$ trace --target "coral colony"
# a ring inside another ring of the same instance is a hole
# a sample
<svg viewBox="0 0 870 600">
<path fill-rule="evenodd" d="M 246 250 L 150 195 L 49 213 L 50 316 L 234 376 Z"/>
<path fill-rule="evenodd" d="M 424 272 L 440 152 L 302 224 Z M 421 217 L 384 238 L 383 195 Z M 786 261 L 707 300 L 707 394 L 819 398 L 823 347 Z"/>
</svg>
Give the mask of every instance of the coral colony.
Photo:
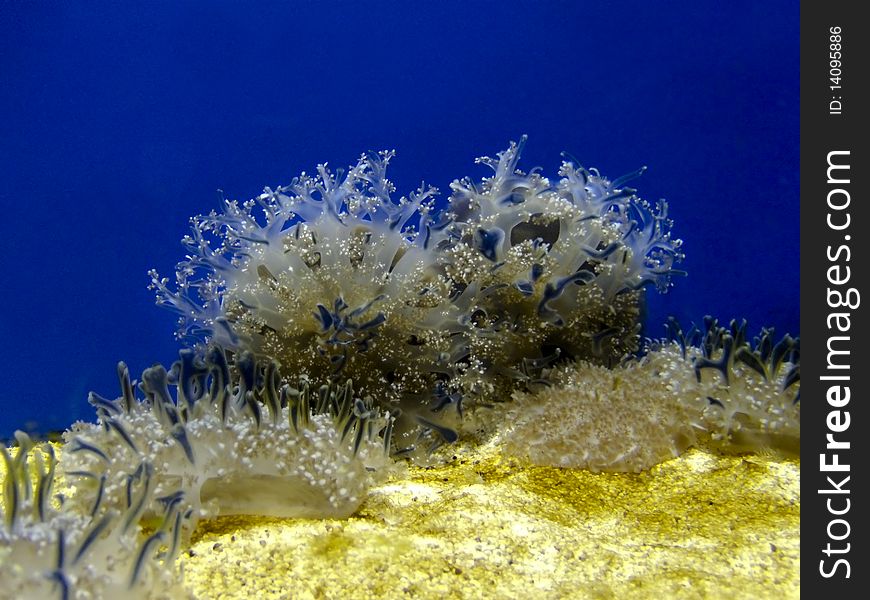
<svg viewBox="0 0 870 600">
<path fill-rule="evenodd" d="M 471 443 L 496 438 L 507 453 L 547 465 L 615 471 L 640 471 L 698 445 L 732 452 L 772 448 L 790 452 L 799 446 L 799 340 L 764 329 L 752 345 L 747 341 L 745 321 L 722 327 L 712 317 L 686 333 L 672 319 L 667 340 L 640 340 L 639 307 L 647 286 L 665 292 L 682 258 L 681 241 L 672 237 L 666 202 L 650 205 L 624 184 L 642 171 L 612 181 L 566 160 L 555 178 L 516 169 L 525 137 L 493 158 L 477 159 L 493 173 L 479 181 L 454 180 L 446 209 L 435 210 L 436 188 L 424 186 L 398 200 L 385 172 L 395 153 L 365 154 L 345 172 L 320 166 L 247 202 L 225 201 L 222 212 L 195 217 L 173 282 L 150 272 L 158 303 L 179 314 L 179 338 L 187 343 L 173 366 L 151 366 L 134 382 L 123 362 L 118 367 L 121 394 L 116 400 L 90 394 L 98 422 L 74 424 L 65 434 L 59 460 L 50 444 L 37 446 L 19 431 L 17 451 L 4 449 L 3 525 L 0 529 L 0 570 L 5 592 L 16 598 L 171 597 L 181 592 L 180 575 L 169 567 L 199 520 L 222 514 L 253 514 L 283 517 L 346 517 L 360 507 L 370 486 L 398 469 L 398 460 L 433 461 L 439 447 L 463 437 Z M 59 473 L 69 488 L 56 495 Z"/>
</svg>

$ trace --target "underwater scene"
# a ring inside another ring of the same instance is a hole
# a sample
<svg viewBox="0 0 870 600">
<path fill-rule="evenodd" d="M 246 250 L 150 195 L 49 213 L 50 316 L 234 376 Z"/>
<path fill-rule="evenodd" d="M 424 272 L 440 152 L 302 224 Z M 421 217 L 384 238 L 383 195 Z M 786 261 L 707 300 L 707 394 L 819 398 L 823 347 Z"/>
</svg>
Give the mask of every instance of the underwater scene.
<svg viewBox="0 0 870 600">
<path fill-rule="evenodd" d="M 0 194 L 4 215 L 6 284 L 0 314 L 5 382 L 0 395 L 0 598 L 792 598 L 800 595 L 799 66 L 797 2 L 384 2 L 9 2 L 0 7 Z"/>
</svg>

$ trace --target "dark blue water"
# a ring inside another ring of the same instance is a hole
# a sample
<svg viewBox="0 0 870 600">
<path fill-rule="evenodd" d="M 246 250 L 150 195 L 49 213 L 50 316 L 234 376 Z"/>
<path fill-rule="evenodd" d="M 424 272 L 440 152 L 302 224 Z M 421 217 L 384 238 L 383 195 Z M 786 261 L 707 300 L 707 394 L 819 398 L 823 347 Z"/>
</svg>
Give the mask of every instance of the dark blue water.
<svg viewBox="0 0 870 600">
<path fill-rule="evenodd" d="M 187 217 L 217 208 L 218 189 L 243 200 L 325 160 L 335 167 L 350 164 L 363 150 L 396 148 L 391 177 L 403 194 L 424 180 L 445 190 L 452 178 L 487 174 L 472 158 L 497 152 L 525 132 L 530 137 L 520 165 L 541 167 L 554 176 L 562 149 L 613 178 L 647 164 L 649 171 L 633 184 L 646 199 L 667 198 L 687 256 L 683 266 L 688 272 L 665 297 L 649 292 L 649 332 L 657 336 L 668 313 L 688 322 L 709 313 L 724 319 L 747 317 L 753 332 L 763 325 L 798 334 L 798 4 L 794 2 L 289 2 L 3 3 L 0 7 L 0 191 L 3 287 L 0 296 L 0 436 L 22 427 L 41 430 L 66 427 L 75 417 L 93 418 L 87 391 L 116 394 L 115 362 L 126 359 L 134 374 L 154 362 L 170 363 L 176 354 L 173 314 L 155 307 L 145 271 L 152 267 L 169 276 L 184 252 L 178 241 L 187 230 Z"/>
</svg>

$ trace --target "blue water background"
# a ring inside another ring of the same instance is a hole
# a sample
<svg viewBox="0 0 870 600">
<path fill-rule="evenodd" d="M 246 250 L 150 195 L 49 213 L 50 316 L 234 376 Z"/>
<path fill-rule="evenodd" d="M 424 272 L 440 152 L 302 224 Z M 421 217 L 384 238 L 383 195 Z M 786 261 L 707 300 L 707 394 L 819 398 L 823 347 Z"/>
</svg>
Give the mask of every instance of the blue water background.
<svg viewBox="0 0 870 600">
<path fill-rule="evenodd" d="M 365 150 L 397 149 L 390 175 L 403 194 L 424 180 L 444 190 L 455 177 L 488 174 L 472 159 L 504 149 L 510 139 L 530 135 L 521 165 L 555 175 L 562 149 L 613 179 L 646 164 L 650 168 L 635 185 L 646 199 L 668 198 L 676 234 L 684 240 L 686 276 L 665 297 L 650 292 L 648 333 L 659 336 L 668 313 L 688 322 L 712 314 L 724 319 L 747 317 L 753 332 L 763 325 L 798 334 L 798 95 L 798 2 L 441 2 L 5 2 L 0 5 L 0 201 L 2 229 L 2 292 L 0 296 L 0 437 L 20 428 L 43 430 L 67 427 L 75 418 L 93 419 L 86 392 L 117 395 L 116 361 L 125 359 L 135 375 L 154 362 L 171 363 L 175 355 L 174 314 L 155 307 L 146 272 L 152 266 L 171 278 L 190 216 L 218 207 L 218 188 L 231 198 L 246 199 L 322 162 L 344 167 Z"/>
</svg>

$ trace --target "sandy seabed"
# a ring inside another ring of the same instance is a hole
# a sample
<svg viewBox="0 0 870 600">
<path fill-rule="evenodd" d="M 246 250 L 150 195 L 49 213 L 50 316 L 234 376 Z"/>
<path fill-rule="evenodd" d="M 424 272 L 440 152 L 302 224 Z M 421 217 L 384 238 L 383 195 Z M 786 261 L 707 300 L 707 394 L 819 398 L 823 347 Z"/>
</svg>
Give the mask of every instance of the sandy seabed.
<svg viewBox="0 0 870 600">
<path fill-rule="evenodd" d="M 189 548 L 177 559 L 189 590 L 200 599 L 415 598 L 726 598 L 798 598 L 800 590 L 800 462 L 756 455 L 720 456 L 695 449 L 640 474 L 604 473 L 528 465 L 504 456 L 494 443 L 474 448 L 458 445 L 448 448 L 447 463 L 434 468 L 409 467 L 407 473 L 373 489 L 356 515 L 346 520 L 284 520 L 250 517 L 222 517 L 200 525 Z"/>
</svg>

